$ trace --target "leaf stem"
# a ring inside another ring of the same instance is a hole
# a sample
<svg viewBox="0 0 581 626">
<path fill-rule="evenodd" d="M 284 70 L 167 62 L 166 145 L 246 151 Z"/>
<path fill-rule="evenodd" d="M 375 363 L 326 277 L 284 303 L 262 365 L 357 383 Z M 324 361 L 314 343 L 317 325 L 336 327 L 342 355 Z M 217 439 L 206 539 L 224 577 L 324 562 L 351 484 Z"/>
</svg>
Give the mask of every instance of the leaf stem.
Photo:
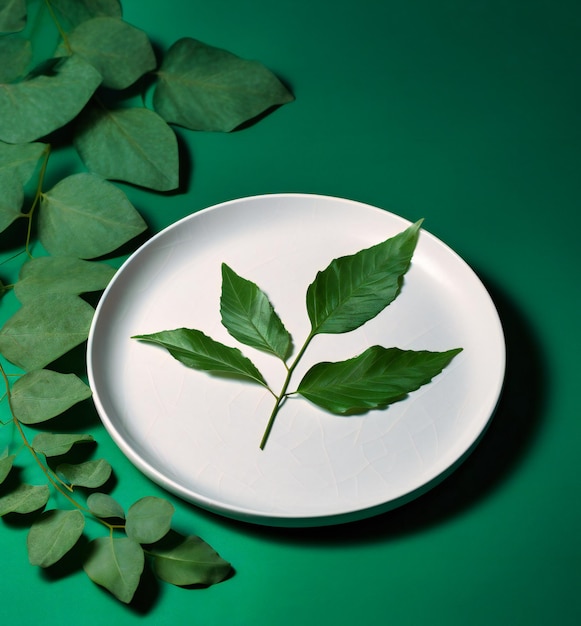
<svg viewBox="0 0 581 626">
<path fill-rule="evenodd" d="M 287 374 L 280 392 L 278 396 L 275 395 L 276 401 L 270 416 L 260 444 L 260 449 L 263 450 L 267 442 L 275 420 L 278 413 L 287 396 L 287 390 L 294 371 L 299 362 L 315 334 L 311 331 L 307 338 L 291 365 L 289 366 L 285 363 Z"/>
<path fill-rule="evenodd" d="M 30 244 L 32 232 L 32 224 L 34 212 L 42 196 L 42 190 L 49 158 L 51 151 L 51 145 L 47 144 L 44 151 L 44 159 L 40 171 L 34 199 L 30 208 L 27 213 L 22 214 L 28 221 L 25 249 L 27 255 L 31 258 L 32 256 L 30 249 Z"/>
</svg>

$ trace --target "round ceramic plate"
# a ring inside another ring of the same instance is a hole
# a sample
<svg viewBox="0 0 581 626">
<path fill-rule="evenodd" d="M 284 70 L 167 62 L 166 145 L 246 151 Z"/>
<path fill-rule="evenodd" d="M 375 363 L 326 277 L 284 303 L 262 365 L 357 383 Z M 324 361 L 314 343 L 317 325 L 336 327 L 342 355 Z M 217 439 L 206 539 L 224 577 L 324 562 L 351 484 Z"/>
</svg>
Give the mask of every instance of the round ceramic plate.
<svg viewBox="0 0 581 626">
<path fill-rule="evenodd" d="M 302 344 L 310 329 L 305 303 L 306 288 L 333 259 L 376 244 L 404 230 L 410 222 L 383 210 L 349 200 L 302 194 L 280 194 L 237 199 L 192 214 L 157 234 L 129 258 L 110 283 L 98 306 L 89 337 L 88 372 L 97 410 L 110 435 L 134 464 L 150 478 L 186 500 L 229 517 L 270 525 L 316 525 L 357 519 L 397 506 L 425 491 L 453 469 L 475 445 L 493 414 L 501 391 L 505 365 L 504 339 L 497 311 L 478 277 L 454 251 L 423 230 L 400 295 L 389 307 L 359 329 L 343 335 L 317 335 L 292 378 L 295 385 L 313 363 L 351 358 L 373 345 L 421 350 L 464 349 L 442 373 L 405 399 L 380 410 L 347 417 L 335 416 L 297 396 L 284 403 L 264 451 L 258 448 L 273 405 L 273 397 L 264 387 L 189 369 L 160 348 L 130 338 L 135 335 L 183 327 L 199 329 L 219 342 L 238 347 L 255 363 L 273 389 L 280 390 L 286 371 L 277 358 L 239 344 L 229 335 L 220 320 L 221 266 L 223 262 L 265 291 L 294 340 L 295 349 Z"/>
</svg>

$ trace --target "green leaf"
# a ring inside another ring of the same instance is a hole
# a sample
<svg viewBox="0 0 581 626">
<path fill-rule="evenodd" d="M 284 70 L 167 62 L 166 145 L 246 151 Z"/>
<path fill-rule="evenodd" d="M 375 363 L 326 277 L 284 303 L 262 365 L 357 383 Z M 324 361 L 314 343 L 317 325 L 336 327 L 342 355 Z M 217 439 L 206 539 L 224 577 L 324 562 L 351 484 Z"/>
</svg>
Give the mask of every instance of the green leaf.
<svg viewBox="0 0 581 626">
<path fill-rule="evenodd" d="M 65 294 L 49 294 L 45 296 L 39 295 L 36 300 L 27 301 L 6 323 L 0 330 L 0 353 L 11 362 L 26 371 L 41 369 L 86 340 L 94 312 L 93 308 L 79 297 Z"/>
<path fill-rule="evenodd" d="M 401 350 L 397 348 L 384 348 L 380 346 L 372 346 L 356 358 L 334 363 L 320 363 L 313 366 L 305 375 L 299 385 L 297 392 L 315 404 L 334 413 L 343 414 L 364 411 L 381 407 L 402 399 L 409 393 L 428 383 L 448 365 L 462 349 L 456 349 L 440 352 Z"/>
<path fill-rule="evenodd" d="M 0 38 L 0 83 L 10 83 L 24 76 L 31 61 L 32 57 L 32 52 L 30 40 L 17 36 L 5 36 Z"/>
<path fill-rule="evenodd" d="M 0 177 L 5 175 L 23 185 L 29 181 L 37 167 L 39 159 L 43 156 L 47 148 L 46 144 L 38 142 L 19 144 L 14 145 L 0 142 Z M 4 188 L 4 182 L 1 187 Z"/>
<path fill-rule="evenodd" d="M 288 354 L 291 344 L 291 337 L 265 294 L 255 283 L 238 276 L 228 265 L 222 263 L 222 290 L 220 304 L 222 322 L 230 334 L 240 342 L 275 355 L 284 360 Z"/>
<path fill-rule="evenodd" d="M 357 328 L 374 317 L 393 301 L 399 293 L 404 275 L 408 269 L 418 240 L 421 220 L 397 235 L 381 243 L 352 255 L 346 256 L 333 260 L 325 270 L 319 272 L 307 291 L 306 302 L 313 335 L 321 333 L 343 333 Z"/>
<path fill-rule="evenodd" d="M 101 77 L 98 71 L 82 58 L 74 55 L 54 60 L 45 74 L 35 75 L 21 82 L 3 86 L 0 92 L 0 140 L 10 143 L 23 143 L 33 141 L 48 134 L 69 122 L 80 112 L 101 82 Z"/>
<path fill-rule="evenodd" d="M 74 140 L 75 146 L 88 169 L 108 179 L 120 180 L 159 191 L 165 191 L 177 188 L 179 181 L 179 160 L 177 138 L 170 126 L 156 113 L 142 107 L 108 110 L 101 106 L 88 107 L 81 116 Z"/>
<path fill-rule="evenodd" d="M 2 6 L 0 6 L 0 33 L 8 33 L 17 32 L 23 30 L 26 24 L 27 11 L 26 8 L 26 0 L 3 0 Z"/>
<path fill-rule="evenodd" d="M 45 506 L 48 501 L 50 493 L 47 485 L 42 485 L 38 486 L 26 484 L 21 484 L 8 494 L 0 497 L 0 517 L 10 513 L 27 514 L 38 510 Z"/>
<path fill-rule="evenodd" d="M 181 328 L 179 329 L 162 331 L 145 335 L 137 335 L 132 338 L 155 344 L 165 348 L 175 358 L 188 367 L 200 370 L 209 371 L 217 374 L 234 375 L 267 387 L 266 382 L 262 375 L 250 360 L 243 355 L 237 348 L 229 347 L 214 340 L 198 330 Z"/>
<path fill-rule="evenodd" d="M 161 539 L 169 532 L 171 524 L 171 519 L 175 510 L 174 506 L 168 501 L 157 497 L 149 496 L 139 500 L 132 505 L 127 512 L 125 529 L 128 537 L 141 544 L 151 544 Z"/>
<path fill-rule="evenodd" d="M 24 199 L 24 193 L 22 185 L 7 174 L 0 171 L 0 232 L 2 232 L 12 224 L 17 219 L 22 216 L 21 210 Z"/>
<path fill-rule="evenodd" d="M 74 53 L 82 57 L 98 70 L 103 78 L 103 85 L 108 88 L 120 90 L 126 89 L 147 72 L 154 70 L 157 64 L 152 47 L 146 34 L 142 31 L 118 18 L 108 17 L 96 17 L 80 23 L 68 36 L 68 44 Z"/>
<path fill-rule="evenodd" d="M 201 539 L 195 536 L 182 537 L 176 533 L 171 533 L 169 537 L 160 544 L 151 547 L 149 551 L 153 558 L 153 564 L 155 572 L 160 579 L 177 586 L 201 585 L 210 585 L 218 583 L 227 578 L 232 572 L 231 564 L 219 556 L 217 552 Z"/>
<path fill-rule="evenodd" d="M 31 565 L 39 566 L 45 568 L 54 564 L 73 548 L 82 534 L 85 524 L 85 519 L 80 510 L 51 510 L 43 513 L 39 519 L 33 523 L 28 533 L 27 542 L 28 555 Z"/>
<path fill-rule="evenodd" d="M 128 604 L 131 600 L 139 584 L 145 561 L 143 551 L 140 545 L 131 539 L 125 537 L 121 538 L 115 538 L 110 536 L 95 539 L 90 543 L 91 551 L 83 566 L 85 572 L 93 582 L 105 588 L 121 601 Z"/>
<path fill-rule="evenodd" d="M 103 290 L 108 284 L 116 272 L 115 268 L 100 262 L 91 262 L 72 257 L 58 257 L 46 256 L 31 259 L 25 262 L 20 271 L 18 280 L 14 286 L 15 295 L 23 303 L 37 298 L 39 294 L 63 294 L 76 295 Z"/>
<path fill-rule="evenodd" d="M 51 4 L 66 22 L 69 27 L 74 27 L 81 23 L 94 17 L 106 16 L 122 18 L 122 8 L 119 0 L 51 0 Z"/>
<path fill-rule="evenodd" d="M 98 459 L 76 464 L 72 464 L 64 463 L 57 466 L 57 472 L 68 481 L 70 485 L 88 488 L 90 489 L 100 487 L 108 481 L 112 473 L 112 466 L 104 459 Z"/>
<path fill-rule="evenodd" d="M 42 454 L 47 457 L 60 456 L 67 453 L 75 444 L 82 443 L 90 443 L 95 440 L 91 435 L 85 434 L 58 434 L 42 432 L 35 436 L 32 442 L 32 446 L 36 452 Z"/>
<path fill-rule="evenodd" d="M 74 405 L 81 401 L 91 397 L 91 389 L 75 374 L 65 374 L 43 369 L 29 372 L 17 380 L 12 387 L 11 396 L 11 405 L 14 416 L 21 422 L 25 424 L 35 424 L 43 422 L 61 414 Z"/>
<path fill-rule="evenodd" d="M 15 455 L 11 455 L 0 458 L 0 484 L 4 482 L 13 466 L 14 458 L 15 460 Z"/>
<path fill-rule="evenodd" d="M 224 50 L 210 46 L 191 38 L 181 38 L 167 52 L 158 71 L 159 80 L 153 96 L 153 107 L 167 121 L 195 130 L 218 131 L 230 131 L 274 106 L 293 101 L 293 97 L 273 73 L 258 62 L 242 59 Z"/>
<path fill-rule="evenodd" d="M 107 494 L 97 492 L 89 495 L 87 499 L 87 505 L 91 513 L 97 517 L 106 519 L 111 518 L 117 518 L 124 519 L 125 515 L 123 508 L 114 498 Z"/>
<path fill-rule="evenodd" d="M 39 218 L 39 238 L 46 250 L 56 256 L 70 256 L 88 259 L 99 257 L 115 250 L 145 230 L 146 224 L 122 191 L 110 183 L 93 174 L 79 173 L 68 177 L 62 180 L 43 196 Z"/>
</svg>

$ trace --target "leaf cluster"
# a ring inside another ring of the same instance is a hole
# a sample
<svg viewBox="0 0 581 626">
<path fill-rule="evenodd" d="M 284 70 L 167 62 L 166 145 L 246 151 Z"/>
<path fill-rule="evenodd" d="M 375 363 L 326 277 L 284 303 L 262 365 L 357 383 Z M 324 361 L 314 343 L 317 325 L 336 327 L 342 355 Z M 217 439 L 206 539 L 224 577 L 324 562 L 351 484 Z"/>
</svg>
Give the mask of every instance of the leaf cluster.
<svg viewBox="0 0 581 626">
<path fill-rule="evenodd" d="M 265 446 L 278 411 L 287 397 L 294 392 L 323 409 L 339 415 L 349 415 L 383 407 L 400 400 L 429 382 L 442 371 L 461 350 L 460 348 L 439 352 L 371 346 L 354 358 L 332 363 L 324 362 L 312 365 L 292 393 L 287 391 L 296 367 L 313 338 L 320 334 L 339 334 L 355 330 L 378 315 L 399 295 L 419 237 L 421 220 L 400 233 L 376 245 L 353 254 L 332 260 L 328 267 L 318 273 L 306 291 L 306 307 L 311 326 L 308 336 L 292 362 L 288 362 L 293 343 L 291 335 L 275 311 L 266 294 L 254 283 L 238 275 L 226 264 L 222 264 L 221 320 L 230 335 L 243 344 L 273 355 L 285 364 L 287 375 L 280 392 L 275 394 L 255 365 L 237 348 L 217 342 L 199 330 L 182 328 L 135 336 L 140 340 L 161 346 L 186 366 L 222 375 L 235 376 L 267 388 L 276 400 L 260 446 Z"/>
<path fill-rule="evenodd" d="M 61 359 L 86 341 L 94 312 L 91 295 L 102 291 L 115 273 L 115 264 L 104 263 L 146 230 L 146 223 L 117 182 L 138 186 L 156 193 L 179 189 L 179 153 L 175 125 L 195 131 L 229 131 L 294 98 L 277 77 L 264 66 L 186 36 L 158 53 L 145 32 L 124 20 L 120 0 L 9 0 L 0 5 L 0 231 L 21 260 L 11 285 L 0 284 L 0 297 L 11 291 L 19 304 L 0 329 L 0 374 L 4 382 L 11 419 L 0 427 L 0 437 L 11 423 L 22 444 L 9 435 L 0 455 L 0 515 L 22 515 L 31 521 L 27 544 L 30 563 L 49 568 L 71 550 L 79 550 L 90 518 L 106 529 L 106 536 L 91 539 L 82 565 L 90 578 L 125 603 L 131 601 L 148 559 L 160 579 L 176 585 L 211 585 L 226 578 L 231 566 L 197 536 L 183 536 L 169 528 L 174 506 L 162 498 L 144 497 L 125 510 L 107 491 L 113 469 L 106 459 L 87 457 L 78 462 L 79 449 L 93 450 L 96 442 L 91 434 L 47 432 L 44 426 L 92 397 L 82 368 L 67 369 Z M 78 155 L 83 169 L 50 174 L 52 153 L 63 147 L 71 147 Z M 20 455 L 27 452 L 44 475 L 44 484 L 30 484 L 21 478 Z"/>
</svg>

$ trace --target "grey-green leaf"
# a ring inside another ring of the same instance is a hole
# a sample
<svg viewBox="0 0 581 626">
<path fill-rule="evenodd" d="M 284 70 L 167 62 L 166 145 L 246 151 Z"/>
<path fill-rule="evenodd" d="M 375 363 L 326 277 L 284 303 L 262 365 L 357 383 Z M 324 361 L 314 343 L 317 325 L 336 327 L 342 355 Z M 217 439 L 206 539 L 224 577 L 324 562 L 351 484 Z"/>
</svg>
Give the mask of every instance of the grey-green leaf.
<svg viewBox="0 0 581 626">
<path fill-rule="evenodd" d="M 61 414 L 74 405 L 81 401 L 91 397 L 91 388 L 73 373 L 67 374 L 44 369 L 29 372 L 21 377 L 14 383 L 11 393 L 11 404 L 14 416 L 21 422 L 27 424 L 35 424 L 43 422 Z"/>
<path fill-rule="evenodd" d="M 446 367 L 462 349 L 454 349 L 443 352 L 417 351 L 372 346 L 357 357 L 342 362 L 316 364 L 306 373 L 299 385 L 297 392 L 315 404 L 334 413 L 343 414 L 365 411 L 381 407 L 402 399 L 408 394 L 428 383 Z"/>
<path fill-rule="evenodd" d="M 118 18 L 108 17 L 95 17 L 79 24 L 68 36 L 68 44 L 74 53 L 82 57 L 97 69 L 103 78 L 103 85 L 108 88 L 120 90 L 126 89 L 146 73 L 154 69 L 157 64 L 154 52 L 147 36 L 143 31 Z"/>
<path fill-rule="evenodd" d="M 160 544 L 150 548 L 150 552 L 153 556 L 153 564 L 155 572 L 159 578 L 171 584 L 179 586 L 200 585 L 210 585 L 218 583 L 227 578 L 232 572 L 232 565 L 225 560 L 210 546 L 197 536 L 182 537 L 176 533 L 170 533 L 169 537 Z"/>
<path fill-rule="evenodd" d="M 90 544 L 91 551 L 83 566 L 85 572 L 93 582 L 103 587 L 113 594 L 116 598 L 125 603 L 130 603 L 139 584 L 145 561 L 143 551 L 140 545 L 131 539 L 124 537 L 119 538 L 110 536 L 95 539 Z"/>
<path fill-rule="evenodd" d="M 21 184 L 25 184 L 32 176 L 38 164 L 38 162 L 47 149 L 46 144 L 38 142 L 19 144 L 9 144 L 4 142 L 0 142 L 0 177 L 4 175 Z"/>
<path fill-rule="evenodd" d="M 0 484 L 4 482 L 13 466 L 14 458 L 15 460 L 15 455 L 8 455 L 0 458 Z"/>
<path fill-rule="evenodd" d="M 125 515 L 123 508 L 114 498 L 107 494 L 97 492 L 89 495 L 87 499 L 87 505 L 91 513 L 97 517 L 106 519 L 109 518 L 115 518 L 124 519 Z"/>
<path fill-rule="evenodd" d="M 48 252 L 57 256 L 70 256 L 86 259 L 95 258 L 112 252 L 145 230 L 146 224 L 121 190 L 95 174 L 79 173 L 63 179 L 42 197 L 39 219 L 39 239 Z"/>
<path fill-rule="evenodd" d="M 295 99 L 273 73 L 256 61 L 244 60 L 224 50 L 210 46 L 192 38 L 182 38 L 174 43 L 167 52 L 158 71 L 159 82 L 154 93 L 153 104 L 156 111 L 167 121 L 195 130 L 218 131 L 230 131 L 274 106 L 290 102 Z"/>
<path fill-rule="evenodd" d="M 21 78 L 26 72 L 32 57 L 32 51 L 30 41 L 19 36 L 5 36 L 0 38 L 0 83 L 9 83 Z"/>
<path fill-rule="evenodd" d="M 66 294 L 49 294 L 44 296 L 40 295 L 34 300 L 28 301 L 10 317 L 0 331 L 0 353 L 11 362 L 26 371 L 41 369 L 84 341 L 87 337 L 94 312 L 93 308 L 79 297 Z"/>
<path fill-rule="evenodd" d="M 175 510 L 174 506 L 169 501 L 157 497 L 149 496 L 141 499 L 134 503 L 127 512 L 125 529 L 128 537 L 141 544 L 151 544 L 163 538 L 168 532 L 171 526 L 171 520 Z"/>
<path fill-rule="evenodd" d="M 181 328 L 179 329 L 162 331 L 145 335 L 137 335 L 132 338 L 151 343 L 165 348 L 175 358 L 188 367 L 211 372 L 218 374 L 233 375 L 267 387 L 266 381 L 253 363 L 236 348 L 225 345 L 212 339 L 199 330 Z"/>
<path fill-rule="evenodd" d="M 239 276 L 228 265 L 222 263 L 222 289 L 220 303 L 220 307 L 222 323 L 231 335 L 239 341 L 245 344 L 267 352 L 277 356 L 284 361 L 287 356 L 291 346 L 291 337 L 273 307 L 265 293 L 254 283 Z"/>
<path fill-rule="evenodd" d="M 81 443 L 90 443 L 95 440 L 91 435 L 85 434 L 77 434 L 49 433 L 43 432 L 36 435 L 31 444 L 35 451 L 47 457 L 60 456 L 67 453 L 74 445 Z"/>
<path fill-rule="evenodd" d="M 396 298 L 400 291 L 404 275 L 409 268 L 419 235 L 419 230 L 422 222 L 418 221 L 402 232 L 383 242 L 354 254 L 333 260 L 325 270 L 319 272 L 307 290 L 306 303 L 313 335 L 321 333 L 343 333 L 356 329 L 377 315 Z"/>
<path fill-rule="evenodd" d="M 73 548 L 82 534 L 85 524 L 85 518 L 80 510 L 51 510 L 43 513 L 39 519 L 33 523 L 28 533 L 27 540 L 28 557 L 31 564 L 45 568 L 54 564 Z"/>
<path fill-rule="evenodd" d="M 18 32 L 24 29 L 26 23 L 27 13 L 26 0 L 4 0 L 0 9 L 0 33 L 7 33 Z"/>
<path fill-rule="evenodd" d="M 157 113 L 142 107 L 136 107 L 113 110 L 108 110 L 101 106 L 89 106 L 81 115 L 74 139 L 75 146 L 88 169 L 108 179 L 119 180 L 159 191 L 167 191 L 177 188 L 179 181 L 179 160 L 177 138 L 171 127 Z"/>
<path fill-rule="evenodd" d="M 108 481 L 112 473 L 112 468 L 108 461 L 104 459 L 98 459 L 76 464 L 65 463 L 57 465 L 57 471 L 70 485 L 92 489 L 100 487 Z"/>
<path fill-rule="evenodd" d="M 12 224 L 17 219 L 22 216 L 21 210 L 24 199 L 24 192 L 22 184 L 8 175 L 7 173 L 0 171 L 0 232 L 2 232 Z"/>
<path fill-rule="evenodd" d="M 47 485 L 38 485 L 20 484 L 16 489 L 0 497 L 0 517 L 10 513 L 27 514 L 38 510 L 45 506 L 48 501 L 50 493 Z"/>
<path fill-rule="evenodd" d="M 95 17 L 106 16 L 120 18 L 122 17 L 122 8 L 119 0 L 51 0 L 51 4 L 65 22 L 69 29 L 74 27 L 85 21 Z"/>
<path fill-rule="evenodd" d="M 98 71 L 85 60 L 76 55 L 55 60 L 51 67 L 50 72 L 45 74 L 36 74 L 24 81 L 3 86 L 0 92 L 0 140 L 10 143 L 22 143 L 34 141 L 62 127 L 74 118 L 86 104 L 101 82 L 101 77 Z"/>
</svg>

